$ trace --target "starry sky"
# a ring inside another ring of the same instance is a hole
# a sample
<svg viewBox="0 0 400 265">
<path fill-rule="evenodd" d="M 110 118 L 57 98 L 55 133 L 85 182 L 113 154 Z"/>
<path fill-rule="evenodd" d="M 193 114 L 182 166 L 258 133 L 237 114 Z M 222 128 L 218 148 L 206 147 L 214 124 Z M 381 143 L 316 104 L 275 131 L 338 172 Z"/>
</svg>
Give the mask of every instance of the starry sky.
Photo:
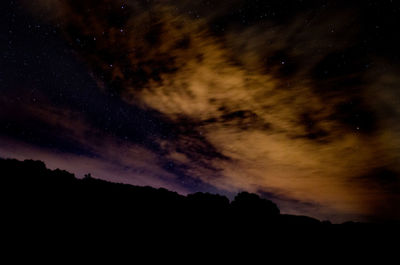
<svg viewBox="0 0 400 265">
<path fill-rule="evenodd" d="M 184 194 L 200 191 L 223 194 L 231 198 L 239 191 L 253 192 L 276 203 L 283 213 L 306 215 L 335 222 L 354 221 L 384 221 L 400 219 L 400 63 L 398 28 L 400 24 L 400 5 L 395 0 L 365 1 L 249 0 L 180 1 L 160 0 L 5 0 L 0 3 L 0 157 L 43 160 L 49 168 L 66 169 L 80 177 L 90 172 L 93 176 L 111 181 L 165 188 Z"/>
</svg>

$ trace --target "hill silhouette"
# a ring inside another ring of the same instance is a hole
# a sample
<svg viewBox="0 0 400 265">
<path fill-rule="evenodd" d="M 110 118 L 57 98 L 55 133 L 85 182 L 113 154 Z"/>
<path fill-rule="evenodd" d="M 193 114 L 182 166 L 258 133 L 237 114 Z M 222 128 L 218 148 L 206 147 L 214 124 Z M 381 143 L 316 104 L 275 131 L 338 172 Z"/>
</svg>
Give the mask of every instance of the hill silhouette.
<svg viewBox="0 0 400 265">
<path fill-rule="evenodd" d="M 162 188 L 142 187 L 125 184 L 114 183 L 94 178 L 88 173 L 83 179 L 78 179 L 71 173 L 60 169 L 53 170 L 47 169 L 43 162 L 30 160 L 21 161 L 10 159 L 0 159 L 1 180 L 2 194 L 6 194 L 7 200 L 5 211 L 13 222 L 54 226 L 68 224 L 68 227 L 94 227 L 124 229 L 152 228 L 161 231 L 165 229 L 174 229 L 178 231 L 195 227 L 198 231 L 212 229 L 216 231 L 221 231 L 233 228 L 237 231 L 271 231 L 279 227 L 291 225 L 306 225 L 320 227 L 327 227 L 332 225 L 329 221 L 322 222 L 310 217 L 281 214 L 279 208 L 271 201 L 261 198 L 256 194 L 241 192 L 231 202 L 224 196 L 207 193 L 196 193 L 185 196 Z"/>
<path fill-rule="evenodd" d="M 196 193 L 183 196 L 162 188 L 142 187 L 108 182 L 93 178 L 88 174 L 81 180 L 65 170 L 48 170 L 43 162 L 28 160 L 22 161 L 0 159 L 2 206 L 3 240 L 12 253 L 17 253 L 12 257 L 21 256 L 42 255 L 46 257 L 51 253 L 57 253 L 57 259 L 73 258 L 75 263 L 80 255 L 88 256 L 91 262 L 115 251 L 116 255 L 112 254 L 112 260 L 122 255 L 125 259 L 136 260 L 143 253 L 145 259 L 157 257 L 163 260 L 167 257 L 187 255 L 194 259 L 203 258 L 210 260 L 215 255 L 226 258 L 234 258 L 239 254 L 251 258 L 274 257 L 280 259 L 289 257 L 298 259 L 300 254 L 309 257 L 310 251 L 335 254 L 338 247 L 353 253 L 356 246 L 370 253 L 376 252 L 375 245 L 389 242 L 396 238 L 394 230 L 374 232 L 371 226 L 355 223 L 347 225 L 335 225 L 304 216 L 283 215 L 273 202 L 261 198 L 255 194 L 240 192 L 231 203 L 225 196 L 203 193 Z"/>
</svg>

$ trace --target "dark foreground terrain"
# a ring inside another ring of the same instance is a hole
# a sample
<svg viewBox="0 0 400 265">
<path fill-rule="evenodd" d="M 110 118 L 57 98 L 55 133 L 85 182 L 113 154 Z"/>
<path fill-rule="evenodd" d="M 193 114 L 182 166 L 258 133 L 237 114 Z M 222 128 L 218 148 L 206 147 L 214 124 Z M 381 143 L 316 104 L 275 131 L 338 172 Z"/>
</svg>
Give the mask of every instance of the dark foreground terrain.
<svg viewBox="0 0 400 265">
<path fill-rule="evenodd" d="M 300 216 L 282 215 L 275 204 L 250 193 L 239 193 L 231 202 L 224 196 L 200 193 L 183 196 L 167 190 L 112 183 L 100 180 L 87 176 L 83 179 L 78 179 L 71 173 L 60 170 L 48 170 L 43 162 L 30 160 L 22 161 L 0 159 L 2 208 L 1 209 L 3 253 L 14 261 L 66 261 L 75 263 L 81 261 L 115 264 L 122 260 L 140 264 L 140 260 L 146 260 L 145 264 L 159 260 L 164 262 L 181 260 L 188 264 L 198 261 L 205 263 L 227 263 L 227 259 L 237 262 L 239 258 L 247 264 L 268 260 L 280 260 L 280 262 L 305 260 L 326 261 L 342 262 L 345 255 L 347 261 L 349 256 L 355 260 L 377 258 L 383 264 L 397 253 L 398 226 L 392 226 L 384 229 L 380 226 L 356 223 L 335 225 L 308 217 Z M 337 253 L 344 253 L 343 257 Z"/>
<path fill-rule="evenodd" d="M 244 224 L 251 222 L 252 226 L 273 225 L 330 225 L 329 221 L 321 222 L 314 218 L 303 216 L 283 215 L 275 204 L 254 194 L 243 192 L 239 193 L 231 203 L 225 196 L 206 193 L 197 193 L 183 196 L 162 188 L 142 187 L 110 182 L 93 178 L 89 174 L 83 179 L 79 179 L 69 172 L 62 170 L 48 170 L 43 162 L 30 160 L 21 161 L 8 159 L 0 159 L 1 179 L 3 191 L 9 194 L 9 210 L 33 219 L 38 219 L 44 216 L 55 219 L 60 218 L 78 222 L 85 220 L 90 220 L 94 222 L 113 222 L 117 220 L 124 223 L 156 221 L 160 223 L 176 222 L 180 220 L 186 222 L 221 225 L 228 223 Z M 347 225 L 355 223 L 348 222 Z"/>
<path fill-rule="evenodd" d="M 43 162 L 30 160 L 22 161 L 0 159 L 3 229 L 19 242 L 29 234 L 34 233 L 33 239 L 41 238 L 49 235 L 55 237 L 56 242 L 63 236 L 74 237 L 78 243 L 83 234 L 95 242 L 114 235 L 121 235 L 130 240 L 137 239 L 139 235 L 155 243 L 161 238 L 170 240 L 179 238 L 183 244 L 189 239 L 193 242 L 201 239 L 215 245 L 238 242 L 236 238 L 242 238 L 239 244 L 247 244 L 243 237 L 253 241 L 276 242 L 276 238 L 292 238 L 284 243 L 297 245 L 310 239 L 317 244 L 336 238 L 347 237 L 341 244 L 348 244 L 365 239 L 370 240 L 376 225 L 349 222 L 341 225 L 334 225 L 327 221 L 323 222 L 309 217 L 280 214 L 280 210 L 273 202 L 263 199 L 256 195 L 244 192 L 238 194 L 231 203 L 225 196 L 197 193 L 184 196 L 167 190 L 113 183 L 93 178 L 89 175 L 82 179 L 78 179 L 71 173 L 60 170 L 48 170 Z M 387 229 L 381 236 L 390 235 L 395 230 Z M 109 245 L 114 241 L 107 240 Z"/>
<path fill-rule="evenodd" d="M 89 221 L 94 222 L 121 222 L 125 224 L 142 222 L 171 223 L 181 222 L 220 225 L 231 223 L 241 224 L 250 223 L 254 226 L 284 224 L 329 225 L 329 222 L 321 222 L 315 219 L 303 216 L 283 215 L 274 203 L 265 199 L 261 199 L 258 195 L 245 192 L 239 193 L 232 202 L 223 196 L 206 193 L 197 193 L 183 196 L 162 188 L 142 187 L 109 182 L 93 178 L 89 174 L 83 179 L 78 179 L 71 173 L 61 170 L 48 170 L 43 162 L 29 160 L 21 161 L 0 159 L 0 168 L 2 172 L 2 189 L 9 194 L 9 210 L 34 220 L 44 217 L 54 219 L 69 220 L 75 222 Z"/>
</svg>

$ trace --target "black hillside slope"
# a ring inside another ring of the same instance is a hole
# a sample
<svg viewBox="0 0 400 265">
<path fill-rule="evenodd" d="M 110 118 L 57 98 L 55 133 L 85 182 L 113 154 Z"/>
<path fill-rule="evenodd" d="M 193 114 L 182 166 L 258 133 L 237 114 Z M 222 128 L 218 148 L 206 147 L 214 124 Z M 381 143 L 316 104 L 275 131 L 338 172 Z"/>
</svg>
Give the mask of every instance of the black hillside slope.
<svg viewBox="0 0 400 265">
<path fill-rule="evenodd" d="M 313 218 L 303 216 L 283 215 L 273 202 L 261 198 L 257 195 L 245 192 L 239 193 L 232 202 L 223 196 L 206 193 L 197 193 L 186 196 L 160 188 L 142 187 L 108 182 L 87 176 L 83 179 L 78 179 L 71 173 L 61 170 L 48 170 L 43 162 L 28 160 L 22 161 L 0 159 L 1 181 L 2 194 L 7 197 L 6 212 L 17 220 L 29 220 L 29 223 L 37 222 L 52 225 L 60 223 L 77 224 L 86 224 L 104 226 L 129 227 L 151 227 L 160 229 L 173 227 L 179 229 L 186 227 L 225 229 L 232 226 L 237 230 L 272 230 L 279 226 L 295 225 L 299 224 L 325 227 L 330 226 L 330 222 L 321 222 Z"/>
</svg>

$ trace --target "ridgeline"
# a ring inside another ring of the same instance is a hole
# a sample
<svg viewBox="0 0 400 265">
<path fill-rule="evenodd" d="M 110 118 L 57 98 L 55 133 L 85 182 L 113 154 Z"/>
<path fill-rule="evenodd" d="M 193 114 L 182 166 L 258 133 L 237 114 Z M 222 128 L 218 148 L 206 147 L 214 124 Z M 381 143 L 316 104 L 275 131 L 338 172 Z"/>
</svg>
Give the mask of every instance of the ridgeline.
<svg viewBox="0 0 400 265">
<path fill-rule="evenodd" d="M 69 172 L 57 169 L 53 170 L 47 169 L 43 162 L 30 160 L 21 161 L 9 159 L 0 159 L 0 169 L 3 173 L 1 178 L 3 194 L 7 194 L 6 212 L 13 218 L 31 223 L 55 225 L 65 223 L 78 226 L 83 225 L 126 228 L 139 227 L 162 229 L 179 229 L 196 227 L 200 229 L 212 228 L 220 231 L 226 229 L 264 231 L 270 231 L 282 226 L 305 225 L 323 227 L 334 226 L 328 221 L 322 222 L 311 217 L 280 214 L 280 210 L 273 202 L 261 198 L 255 194 L 244 192 L 239 193 L 231 203 L 225 196 L 206 193 L 196 193 L 186 196 L 161 188 L 143 187 L 109 182 L 93 178 L 89 175 L 82 179 L 77 178 Z M 348 222 L 347 225 L 356 223 Z"/>
</svg>

